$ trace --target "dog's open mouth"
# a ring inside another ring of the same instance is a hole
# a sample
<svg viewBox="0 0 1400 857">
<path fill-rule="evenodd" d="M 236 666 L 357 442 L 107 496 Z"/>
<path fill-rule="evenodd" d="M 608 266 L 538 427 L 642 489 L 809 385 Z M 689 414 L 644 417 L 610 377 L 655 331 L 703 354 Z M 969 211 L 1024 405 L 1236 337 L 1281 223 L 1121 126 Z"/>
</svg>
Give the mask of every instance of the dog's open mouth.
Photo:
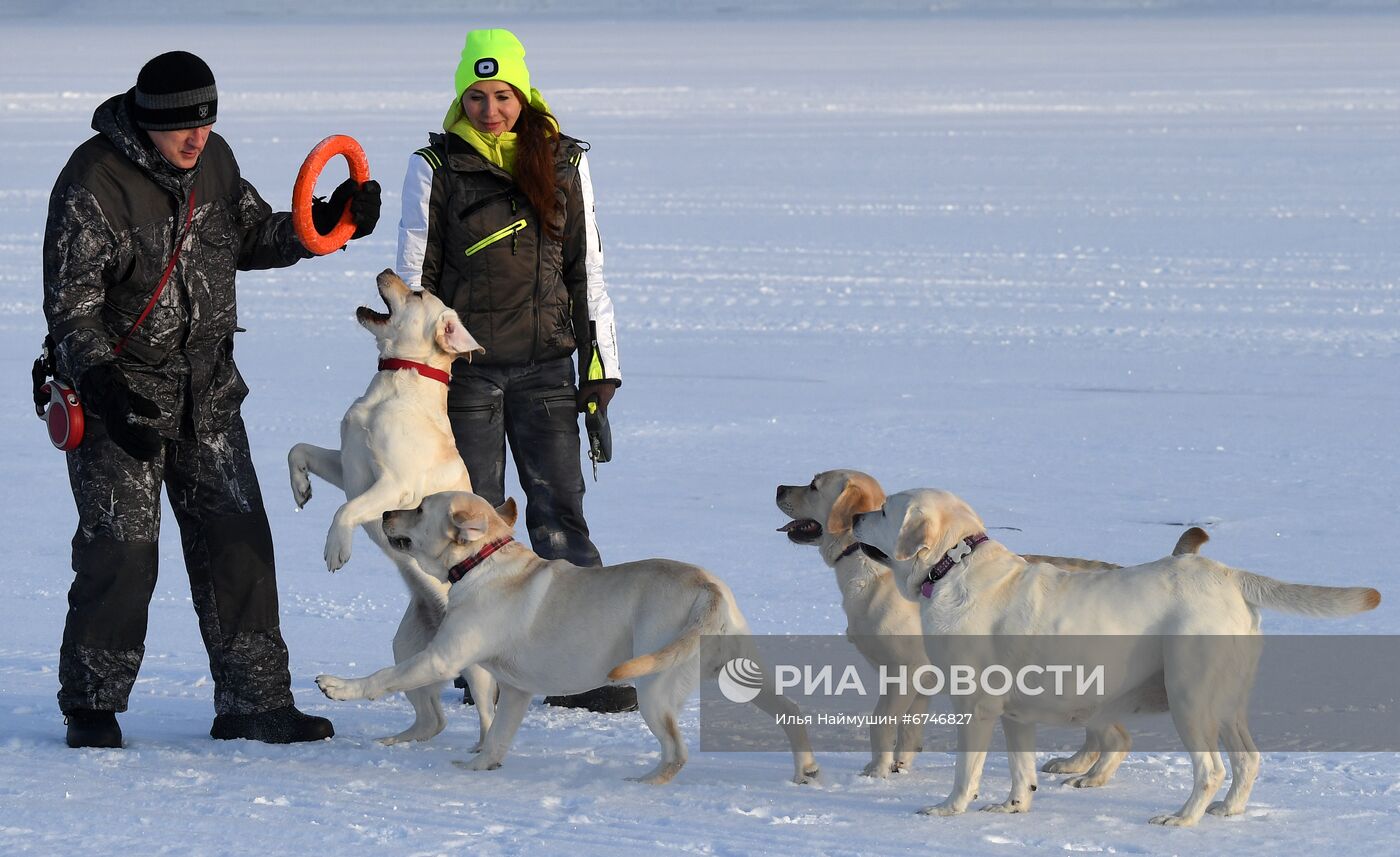
<svg viewBox="0 0 1400 857">
<path fill-rule="evenodd" d="M 883 563 L 888 562 L 889 557 L 886 553 L 871 545 L 861 542 L 860 547 L 861 551 L 867 556 L 875 561 Z"/>
<path fill-rule="evenodd" d="M 387 540 L 392 549 L 402 552 L 408 552 L 411 547 L 411 538 L 404 536 L 389 536 Z"/>
<path fill-rule="evenodd" d="M 363 306 L 358 307 L 356 313 L 357 320 L 362 324 L 371 323 L 379 325 L 386 324 L 391 318 L 392 308 L 386 296 L 385 298 L 382 288 L 379 291 L 380 297 L 389 313 L 381 313 L 367 307 Z"/>
<path fill-rule="evenodd" d="M 356 318 L 361 324 L 372 323 L 378 325 L 382 325 L 388 323 L 390 319 L 389 314 L 381 313 L 364 306 L 359 306 L 356 311 Z"/>
<path fill-rule="evenodd" d="M 785 532 L 792 542 L 800 544 L 809 544 L 818 540 L 823 535 L 823 529 L 817 521 L 810 519 L 793 520 L 782 527 L 778 528 L 778 532 Z"/>
</svg>

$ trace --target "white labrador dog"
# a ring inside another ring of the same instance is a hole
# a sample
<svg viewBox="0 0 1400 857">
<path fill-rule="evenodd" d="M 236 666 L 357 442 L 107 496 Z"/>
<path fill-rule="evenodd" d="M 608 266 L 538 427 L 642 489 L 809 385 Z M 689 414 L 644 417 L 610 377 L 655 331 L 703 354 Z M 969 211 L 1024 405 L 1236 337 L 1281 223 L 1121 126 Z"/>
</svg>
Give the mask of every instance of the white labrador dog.
<svg viewBox="0 0 1400 857">
<path fill-rule="evenodd" d="M 1244 811 L 1259 767 L 1259 754 L 1249 734 L 1246 707 L 1256 659 L 1260 607 L 1316 616 L 1343 616 L 1375 608 L 1381 600 L 1376 589 L 1288 584 L 1192 555 L 1173 556 L 1139 566 L 1096 572 L 1067 572 L 1049 563 L 1032 564 L 985 536 L 985 525 L 967 504 L 948 492 L 924 489 L 890 495 L 881 509 L 855 516 L 854 536 L 892 566 L 902 594 L 920 604 L 924 633 L 980 657 L 1015 671 L 1029 662 L 1025 635 L 1122 635 L 1138 642 L 1114 648 L 1115 669 L 1102 697 L 979 693 L 954 697 L 955 709 L 971 716 L 959 729 L 959 752 L 952 794 L 923 813 L 949 815 L 963 812 L 976 794 L 994 723 L 1001 716 L 1009 749 L 1012 785 L 1008 801 L 983 808 L 1000 812 L 1028 812 L 1035 787 L 1034 730 L 1036 722 L 1101 726 L 1133 711 L 1168 709 L 1192 761 L 1195 785 L 1179 812 L 1152 818 L 1154 824 L 1193 826 L 1205 812 L 1231 816 Z M 1225 800 L 1209 803 L 1225 777 L 1218 748 L 1222 742 L 1230 758 L 1233 782 Z M 1227 646 L 1210 640 L 1221 635 L 1235 642 Z"/>
<path fill-rule="evenodd" d="M 337 700 L 370 699 L 447 680 L 468 664 L 481 664 L 493 674 L 501 687 L 497 714 L 478 755 L 465 765 L 472 770 L 492 770 L 501 765 L 534 694 L 570 694 L 612 682 L 635 681 L 640 713 L 662 747 L 660 763 L 639 781 L 656 785 L 671 781 L 688 758 L 677 720 L 678 711 L 704 674 L 714 675 L 734 657 L 754 657 L 748 626 L 725 583 L 698 566 L 660 559 L 584 569 L 560 560 L 546 561 L 511 537 L 517 510 L 512 499 L 495 510 L 481 497 L 461 491 L 428 496 L 418 508 L 385 513 L 383 527 L 391 546 L 414 557 L 422 568 L 451 587 L 447 614 L 430 645 L 413 658 L 363 678 L 347 679 L 322 674 L 315 680 L 327 697 Z M 782 719 L 793 753 L 795 783 L 810 782 L 819 773 L 797 705 L 773 692 L 770 675 L 753 704 Z M 700 647 L 702 635 L 720 635 L 720 645 Z"/>
<path fill-rule="evenodd" d="M 429 292 L 410 290 L 391 269 L 377 276 L 377 287 L 389 313 L 359 307 L 356 320 L 376 337 L 381 362 L 364 395 L 353 403 L 341 421 L 341 448 L 335 451 L 300 442 L 288 454 L 292 494 L 300 509 L 312 495 L 309 473 L 343 489 L 348 499 L 336 512 L 326 539 L 325 562 L 332 572 L 348 562 L 355 527 L 360 526 L 394 562 L 409 589 L 410 601 L 393 641 L 394 659 L 402 662 L 423 649 L 432 638 L 446 609 L 447 587 L 404 553 L 390 550 L 379 522 L 384 511 L 415 505 L 426 496 L 444 490 L 471 490 L 468 472 L 456 448 L 447 415 L 447 382 L 454 359 L 483 350 L 462 324 L 457 314 Z M 446 720 L 438 686 L 409 692 L 416 719 L 409 729 L 381 740 L 387 744 L 432 738 L 444 728 Z M 476 702 L 483 736 L 490 725 L 495 695 L 490 673 L 477 667 L 464 672 Z"/>
<path fill-rule="evenodd" d="M 819 546 L 822 558 L 834 572 L 848 622 L 846 635 L 870 664 L 905 667 L 907 675 L 928 664 L 919 606 L 901 595 L 890 568 L 863 553 L 851 532 L 854 515 L 880 509 L 886 496 L 878 481 L 860 470 L 839 469 L 819 473 L 805 486 L 779 485 L 776 498 L 778 508 L 794 520 L 779 528 L 795 544 Z M 882 778 L 908 769 L 922 745 L 922 718 L 931 700 L 908 684 L 902 690 L 895 684 L 883 689 L 872 716 L 871 735 L 872 758 L 862 774 Z M 1050 773 L 1076 774 L 1065 783 L 1078 788 L 1098 787 L 1109 781 L 1132 745 L 1128 734 L 1120 723 L 1088 729 L 1084 746 L 1071 757 L 1048 760 L 1040 770 Z M 1022 555 L 1029 562 L 1050 562 L 1067 571 L 1093 571 L 1120 568 L 1118 564 L 1072 557 Z M 1193 526 L 1180 537 L 1173 554 L 1194 553 L 1210 538 L 1202 529 Z M 889 724 L 896 719 L 902 724 L 897 731 Z"/>
</svg>

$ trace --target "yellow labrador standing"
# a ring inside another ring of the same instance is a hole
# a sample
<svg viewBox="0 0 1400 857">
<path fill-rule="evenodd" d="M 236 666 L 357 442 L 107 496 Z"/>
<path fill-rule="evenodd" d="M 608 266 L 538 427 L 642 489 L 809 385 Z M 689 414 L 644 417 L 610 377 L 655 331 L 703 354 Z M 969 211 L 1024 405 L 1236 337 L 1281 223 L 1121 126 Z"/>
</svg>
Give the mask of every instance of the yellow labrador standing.
<svg viewBox="0 0 1400 857">
<path fill-rule="evenodd" d="M 881 508 L 886 496 L 877 480 L 862 471 L 840 469 L 821 472 L 805 486 L 782 485 L 777 488 L 776 506 L 794 520 L 780 528 L 796 544 L 819 546 L 823 560 L 833 569 L 848 621 L 847 636 L 871 665 L 905 666 L 907 676 L 927 663 L 919 606 L 901 595 L 889 568 L 863 553 L 851 532 L 853 516 Z M 872 758 L 862 774 L 880 778 L 908 769 L 922 744 L 923 728 L 921 721 L 931 699 L 915 691 L 911 683 L 900 692 L 896 686 L 883 690 L 872 717 L 871 734 Z M 1099 787 L 1109 781 L 1132 745 L 1123 726 L 1115 723 L 1087 730 L 1085 745 L 1071 757 L 1048 760 L 1041 770 L 1050 773 L 1078 774 L 1066 783 L 1077 788 Z M 1026 555 L 1029 562 L 1050 562 L 1067 571 L 1090 571 L 1120 568 L 1117 564 L 1071 557 Z M 1201 529 L 1193 526 L 1181 536 L 1173 553 L 1194 553 L 1210 537 Z M 903 724 L 897 731 L 890 725 L 896 719 Z"/>
<path fill-rule="evenodd" d="M 470 478 L 454 443 L 447 415 L 447 384 L 454 359 L 483 350 L 463 326 L 457 314 L 429 292 L 410 290 L 391 269 L 378 274 L 377 285 L 388 314 L 360 306 L 355 317 L 376 338 L 381 362 L 364 395 L 351 404 L 341 423 L 341 448 L 335 451 L 303 443 L 293 446 L 288 455 L 292 492 L 299 509 L 311 498 L 310 473 L 344 490 L 348 500 L 337 510 L 326 539 L 325 561 L 332 572 L 349 560 L 354 529 L 362 525 L 371 538 L 394 562 L 409 589 L 410 601 L 393 641 L 395 661 L 402 661 L 422 650 L 433 636 L 446 608 L 447 587 L 406 555 L 389 549 L 379 522 L 384 511 L 417 504 L 423 498 L 440 490 L 470 490 Z M 408 695 L 416 714 L 411 728 L 381 740 L 387 743 L 430 739 L 443 729 L 446 721 L 438 687 L 415 690 Z M 476 667 L 464 672 L 475 698 L 483 736 L 490 726 L 495 696 L 489 673 Z"/>
<path fill-rule="evenodd" d="M 516 513 L 513 499 L 495 510 L 482 498 L 464 491 L 431 495 L 416 509 L 385 513 L 383 528 L 391 546 L 412 556 L 424 570 L 451 587 L 446 616 L 430 644 L 417 656 L 363 678 L 345 679 L 322 674 L 315 680 L 329 699 L 370 699 L 447 680 L 468 664 L 481 664 L 493 674 L 501 687 L 497 715 L 477 756 L 466 766 L 475 771 L 500 767 L 534 694 L 570 694 L 611 682 L 636 681 L 640 713 L 662 747 L 661 761 L 640 781 L 656 785 L 671 781 L 688 758 L 677 721 L 678 711 L 704 674 L 712 676 L 735 657 L 755 658 L 747 624 L 726 584 L 698 566 L 660 559 L 584 569 L 560 560 L 546 561 L 511 537 Z M 794 782 L 806 783 L 819 773 L 797 705 L 774 693 L 771 675 L 766 677 L 753 704 L 782 720 L 794 755 Z M 702 663 L 701 636 L 719 636 L 717 647 L 705 646 L 707 663 Z"/>
<path fill-rule="evenodd" d="M 984 808 L 1001 812 L 1028 812 L 1036 779 L 1033 748 L 1035 723 L 1104 725 L 1133 710 L 1169 710 L 1193 764 L 1192 794 L 1176 814 L 1153 817 L 1153 824 L 1193 826 L 1205 812 L 1231 816 L 1244 811 L 1259 767 L 1259 754 L 1249 734 L 1246 705 L 1259 650 L 1247 641 L 1259 635 L 1259 607 L 1317 616 L 1342 616 L 1376 608 L 1381 596 L 1374 588 L 1292 585 L 1193 555 L 1173 556 L 1139 566 L 1090 573 L 1068 572 L 1048 563 L 1030 563 L 985 535 L 985 526 L 970 506 L 949 492 L 924 489 L 890 495 L 881 509 L 855 516 L 854 536 L 892 566 L 902 594 L 920 604 L 924 632 L 950 645 L 982 646 L 977 655 L 1014 672 L 1030 663 L 1024 650 L 1026 635 L 1124 635 L 1139 643 L 1116 648 L 1117 668 L 1102 697 L 1062 694 L 990 694 L 984 689 L 954 699 L 956 710 L 971 717 L 960 727 L 954 788 L 946 800 L 922 812 L 943 816 L 963 812 L 976 794 L 994 723 L 1001 716 L 1008 743 L 1012 784 L 1008 800 Z M 1224 766 L 1216 747 L 1224 743 L 1233 773 L 1230 791 L 1222 801 L 1208 803 L 1224 780 Z M 1212 636 L 1235 639 L 1235 646 L 1211 644 Z"/>
</svg>

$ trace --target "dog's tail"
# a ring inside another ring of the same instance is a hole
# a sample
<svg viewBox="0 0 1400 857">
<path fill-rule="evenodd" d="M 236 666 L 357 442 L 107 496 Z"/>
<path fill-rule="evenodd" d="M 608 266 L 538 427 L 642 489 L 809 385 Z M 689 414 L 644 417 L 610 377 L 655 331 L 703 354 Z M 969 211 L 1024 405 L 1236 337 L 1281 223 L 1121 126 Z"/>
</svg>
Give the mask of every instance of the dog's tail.
<svg viewBox="0 0 1400 857">
<path fill-rule="evenodd" d="M 720 613 L 723 608 L 724 596 L 719 587 L 710 580 L 702 584 L 700 593 L 692 606 L 687 622 L 675 639 L 657 651 L 633 658 L 614 667 L 608 674 L 609 681 L 624 681 L 662 671 L 682 661 L 695 656 L 698 650 L 701 636 L 722 631 Z"/>
<path fill-rule="evenodd" d="M 1236 581 L 1244 599 L 1253 606 L 1269 608 L 1285 612 L 1320 617 L 1341 617 L 1374 609 L 1380 604 L 1381 596 L 1377 589 L 1366 587 L 1334 587 L 1286 583 L 1266 576 L 1235 569 Z"/>
</svg>

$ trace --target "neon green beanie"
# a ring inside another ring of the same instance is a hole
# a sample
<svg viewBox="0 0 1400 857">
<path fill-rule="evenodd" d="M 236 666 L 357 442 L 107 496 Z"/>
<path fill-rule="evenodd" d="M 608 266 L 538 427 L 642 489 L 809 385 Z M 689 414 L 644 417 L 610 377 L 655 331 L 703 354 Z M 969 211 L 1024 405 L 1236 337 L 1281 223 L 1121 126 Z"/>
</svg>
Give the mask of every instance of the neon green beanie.
<svg viewBox="0 0 1400 857">
<path fill-rule="evenodd" d="M 528 102 L 531 96 L 530 75 L 524 61 L 525 49 L 517 37 L 507 29 L 485 29 L 468 32 L 458 68 L 455 74 L 455 92 L 458 99 L 474 83 L 485 80 L 497 80 L 505 82 L 517 88 Z"/>
</svg>

